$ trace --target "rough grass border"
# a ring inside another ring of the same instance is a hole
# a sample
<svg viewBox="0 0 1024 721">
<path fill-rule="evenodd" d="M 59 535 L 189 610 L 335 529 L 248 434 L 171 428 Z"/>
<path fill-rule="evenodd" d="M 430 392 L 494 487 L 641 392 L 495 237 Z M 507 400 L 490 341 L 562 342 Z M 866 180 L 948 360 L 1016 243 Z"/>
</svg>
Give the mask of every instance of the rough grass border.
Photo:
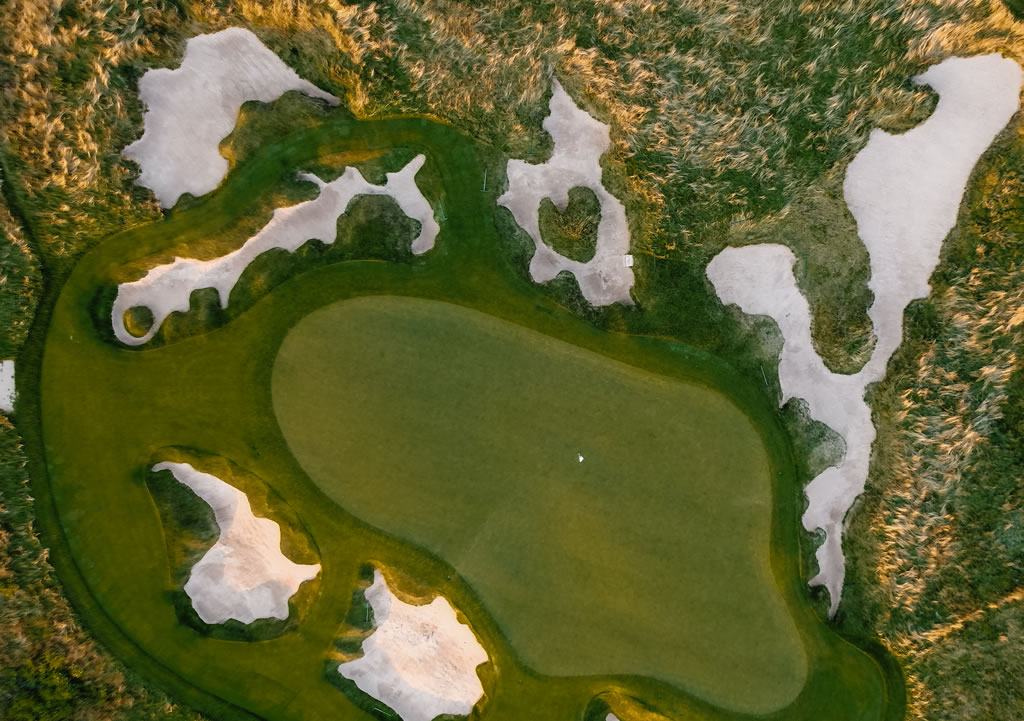
<svg viewBox="0 0 1024 721">
<path fill-rule="evenodd" d="M 22 190 L 9 170 L 5 149 L 0 146 L 0 165 L 5 193 L 10 209 L 22 223 L 28 241 L 39 262 L 43 288 L 28 335 L 18 354 L 18 394 L 14 415 L 26 449 L 31 487 L 36 500 L 35 508 L 40 539 L 50 551 L 49 558 L 72 608 L 94 638 L 120 661 L 144 678 L 156 685 L 177 703 L 184 703 L 213 718 L 229 721 L 262 721 L 258 717 L 190 684 L 172 670 L 159 663 L 134 643 L 92 597 L 68 546 L 49 485 L 42 430 L 42 419 L 39 398 L 43 354 L 51 316 L 61 291 L 73 268 L 65 262 L 53 267 L 38 245 L 33 225 L 23 213 Z"/>
</svg>

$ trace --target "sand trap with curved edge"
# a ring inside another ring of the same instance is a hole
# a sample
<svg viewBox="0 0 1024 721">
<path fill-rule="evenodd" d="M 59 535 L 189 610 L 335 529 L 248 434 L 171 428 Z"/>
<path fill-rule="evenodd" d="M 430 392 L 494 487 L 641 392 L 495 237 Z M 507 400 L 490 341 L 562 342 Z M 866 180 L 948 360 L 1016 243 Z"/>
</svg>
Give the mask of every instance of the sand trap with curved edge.
<svg viewBox="0 0 1024 721">
<path fill-rule="evenodd" d="M 292 562 L 280 552 L 280 529 L 277 523 L 253 515 L 245 494 L 215 476 L 197 471 L 190 464 L 164 462 L 153 465 L 153 472 L 169 470 L 177 480 L 190 488 L 213 509 L 220 532 L 217 542 L 193 567 L 184 589 L 198 615 L 205 623 L 216 624 L 232 619 L 246 624 L 262 618 L 287 619 L 289 614 L 288 602 L 302 583 L 315 578 L 320 571 L 320 564 L 300 565 Z"/>
<path fill-rule="evenodd" d="M 150 69 L 139 80 L 139 94 L 146 107 L 143 136 L 122 150 L 122 156 L 138 163 L 142 170 L 137 182 L 153 191 L 162 207 L 172 207 L 183 193 L 200 196 L 215 189 L 227 174 L 229 162 L 219 153 L 219 144 L 234 129 L 242 103 L 253 100 L 269 103 L 292 89 L 337 106 L 339 99 L 301 78 L 251 32 L 243 28 L 230 28 L 219 32 L 194 37 L 187 42 L 185 54 L 179 69 Z"/>
<path fill-rule="evenodd" d="M 380 571 L 376 569 L 373 584 L 364 592 L 374 614 L 375 629 L 362 645 L 363 657 L 339 665 L 338 673 L 354 682 L 362 691 L 393 708 L 404 721 L 429 721 L 442 714 L 468 715 L 485 693 L 475 669 L 488 660 L 488 656 L 469 626 L 459 621 L 453 608 L 447 600 L 439 596 L 427 605 L 406 604 L 391 593 Z"/>
<path fill-rule="evenodd" d="M 496 201 L 511 211 L 516 221 L 533 239 L 536 249 L 530 265 L 531 277 L 538 283 L 549 282 L 562 271 L 569 271 L 575 276 L 584 297 L 596 307 L 620 302 L 632 304 L 630 290 L 635 282 L 629 253 L 630 235 L 624 205 L 603 187 L 600 159 L 610 146 L 609 128 L 577 107 L 558 81 L 554 80 L 549 114 L 542 124 L 554 141 L 554 149 L 549 160 L 541 164 L 530 164 L 516 158 L 508 161 L 508 190 Z M 563 212 L 568 204 L 568 191 L 574 187 L 590 188 L 600 201 L 601 211 L 594 257 L 587 264 L 572 260 L 556 252 L 542 240 L 539 224 L 540 203 L 547 196 Z"/>
<path fill-rule="evenodd" d="M 930 294 L 929 277 L 937 265 L 943 240 L 954 225 L 969 176 L 977 160 L 1018 109 L 1024 74 L 1016 62 L 996 55 L 947 59 L 913 80 L 933 87 L 941 96 L 935 112 L 921 125 L 899 136 L 874 129 L 866 146 L 849 165 L 843 192 L 870 256 L 873 303 L 869 311 L 878 340 L 869 362 L 855 376 L 830 373 L 812 347 L 809 308 L 792 275 L 793 254 L 783 246 L 770 244 L 725 249 L 708 264 L 707 274 L 723 303 L 736 303 L 745 313 L 772 316 L 785 339 L 779 368 L 783 404 L 792 396 L 806 399 L 810 415 L 844 437 L 847 448 L 843 461 L 819 474 L 805 489 L 809 504 L 802 521 L 808 531 L 822 529 L 827 537 L 817 552 L 819 572 L 809 583 L 828 587 L 831 614 L 838 608 L 845 572 L 841 540 L 844 518 L 866 482 L 875 432 L 864 396 L 866 386 L 884 377 L 888 361 L 901 342 L 903 314 L 909 301 Z"/>
<path fill-rule="evenodd" d="M 141 279 L 119 285 L 111 316 L 113 331 L 118 340 L 128 345 L 140 345 L 150 341 L 170 313 L 189 311 L 191 292 L 205 288 L 216 288 L 223 309 L 227 307 L 231 291 L 248 265 L 261 254 L 276 247 L 292 253 L 313 238 L 330 245 L 337 238 L 337 218 L 345 212 L 351 200 L 360 195 L 387 195 L 394 199 L 405 214 L 420 223 L 422 229 L 411 245 L 413 253 L 422 254 L 433 247 L 439 228 L 430 205 L 415 183 L 415 175 L 425 162 L 425 155 L 417 156 L 398 172 L 388 173 L 385 185 L 374 185 L 367 182 L 356 168 L 350 167 L 336 180 L 326 183 L 313 174 L 301 173 L 300 178 L 316 183 L 320 189 L 319 197 L 289 207 L 276 209 L 270 222 L 236 251 L 209 261 L 179 258 L 170 263 L 154 267 Z M 153 315 L 152 325 L 145 334 L 137 337 L 131 334 L 125 324 L 125 312 L 136 306 L 147 306 Z"/>
</svg>

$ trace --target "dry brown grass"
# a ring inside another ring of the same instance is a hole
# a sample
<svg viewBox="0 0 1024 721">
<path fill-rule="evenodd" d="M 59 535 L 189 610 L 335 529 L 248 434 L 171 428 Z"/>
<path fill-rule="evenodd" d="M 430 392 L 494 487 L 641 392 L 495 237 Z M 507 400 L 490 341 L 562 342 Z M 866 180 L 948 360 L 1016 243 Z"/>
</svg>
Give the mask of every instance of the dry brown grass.
<svg viewBox="0 0 1024 721">
<path fill-rule="evenodd" d="M 31 251 L 21 228 L 5 205 L 0 201 L 0 358 L 11 358 L 26 338 L 41 290 L 38 263 Z"/>
<path fill-rule="evenodd" d="M 124 72 L 135 61 L 157 61 L 172 49 L 162 45 L 160 37 L 169 33 L 174 14 L 157 10 L 151 1 L 131 10 L 126 2 L 92 1 L 69 3 L 12 0 L 0 7 L 0 76 L 5 87 L 5 101 L 0 107 L 2 137 L 28 196 L 33 199 L 33 214 L 45 251 L 57 257 L 71 255 L 114 228 L 117 218 L 137 219 L 154 217 L 157 206 L 131 187 L 132 169 L 116 157 L 119 150 L 135 133 L 140 116 L 133 74 Z"/>
<path fill-rule="evenodd" d="M 1015 129 L 988 154 L 976 174 L 959 222 L 948 243 L 931 298 L 910 312 L 909 338 L 874 397 L 880 435 L 867 497 L 851 528 L 854 565 L 851 602 L 869 610 L 867 622 L 906 663 L 911 718 L 934 721 L 970 718 L 1015 719 L 1024 700 L 1024 687 L 1009 681 L 1024 670 L 1024 643 L 1019 632 L 1024 588 L 1024 443 L 1019 422 L 1006 420 L 1024 415 L 1024 248 L 1019 244 L 1024 228 L 1024 124 L 1019 117 Z"/>
<path fill-rule="evenodd" d="M 700 258 L 705 235 L 738 215 L 758 216 L 781 209 L 794 194 L 861 147 L 871 126 L 907 127 L 927 112 L 927 93 L 909 86 L 907 76 L 951 52 L 999 50 L 1020 56 L 1022 30 L 1000 3 L 984 0 L 896 3 L 880 0 L 829 2 L 778 0 L 754 4 L 732 0 L 565 2 L 498 0 L 484 4 L 438 0 L 401 0 L 353 5 L 336 0 L 244 0 L 215 4 L 202 0 L 183 2 L 185 14 L 158 0 L 81 0 L 71 3 L 11 0 L 0 11 L 0 60 L 8 98 L 1 116 L 4 137 L 35 200 L 46 250 L 65 255 L 120 224 L 153 217 L 157 211 L 145 192 L 132 187 L 133 168 L 116 154 L 137 135 L 140 113 L 133 82 L 147 65 L 175 65 L 188 35 L 240 24 L 252 27 L 273 49 L 312 80 L 345 97 L 352 110 L 363 116 L 415 112 L 439 117 L 517 156 L 544 143 L 539 131 L 551 72 L 561 75 L 572 92 L 612 126 L 615 145 L 611 167 L 622 176 L 630 202 L 645 212 L 638 246 L 650 253 Z"/>
</svg>

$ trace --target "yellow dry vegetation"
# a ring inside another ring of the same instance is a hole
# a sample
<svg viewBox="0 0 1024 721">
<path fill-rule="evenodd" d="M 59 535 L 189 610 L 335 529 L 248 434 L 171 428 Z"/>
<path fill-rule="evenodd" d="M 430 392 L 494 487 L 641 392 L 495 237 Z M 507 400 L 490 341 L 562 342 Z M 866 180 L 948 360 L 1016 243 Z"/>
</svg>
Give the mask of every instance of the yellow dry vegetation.
<svg viewBox="0 0 1024 721">
<path fill-rule="evenodd" d="M 981 163 L 934 283 L 936 289 L 928 300 L 909 311 L 908 340 L 875 394 L 879 428 L 875 462 L 865 502 L 850 526 L 856 567 L 852 603 L 870 610 L 869 621 L 892 651 L 904 661 L 908 686 L 909 718 L 932 721 L 968 718 L 1011 718 L 1024 700 L 1024 689 L 1005 680 L 1020 677 L 1024 664 L 1020 630 L 1024 596 L 1024 456 L 1021 452 L 1024 406 L 1024 249 L 1019 246 L 1024 221 L 1019 200 L 1024 194 L 1024 125 L 1019 120 Z"/>
<path fill-rule="evenodd" d="M 701 234 L 733 218 L 779 210 L 794 191 L 814 181 L 827 166 L 852 156 L 872 126 L 909 127 L 927 111 L 927 92 L 907 86 L 907 76 L 952 53 L 999 51 L 1024 59 L 1024 31 L 997 0 L 915 0 L 897 5 L 877 0 L 743 2 L 739 0 L 692 0 L 682 5 L 666 0 L 543 3 L 536 0 L 498 0 L 486 3 L 426 0 L 353 5 L 336 0 L 239 0 L 235 2 L 128 0 L 12 0 L 0 8 L 0 52 L 6 91 L 0 126 L 29 193 L 39 193 L 37 219 L 45 247 L 62 256 L 125 222 L 152 218 L 157 210 L 146 193 L 132 187 L 133 168 L 116 154 L 137 135 L 141 111 L 134 83 L 145 66 L 175 66 L 188 36 L 234 25 L 248 25 L 303 75 L 346 99 L 351 110 L 364 117 L 413 112 L 439 117 L 517 156 L 545 142 L 539 130 L 551 73 L 560 75 L 571 92 L 612 127 L 614 186 L 644 213 L 636 249 L 659 255 L 700 256 Z"/>
</svg>

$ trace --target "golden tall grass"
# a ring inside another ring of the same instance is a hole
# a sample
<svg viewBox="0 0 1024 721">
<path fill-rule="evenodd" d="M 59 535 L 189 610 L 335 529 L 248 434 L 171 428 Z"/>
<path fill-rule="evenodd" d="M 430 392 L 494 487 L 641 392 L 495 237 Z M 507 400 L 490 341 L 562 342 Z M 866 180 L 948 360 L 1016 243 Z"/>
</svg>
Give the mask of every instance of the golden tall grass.
<svg viewBox="0 0 1024 721">
<path fill-rule="evenodd" d="M 886 0 L 740 2 L 735 0 L 564 2 L 556 6 L 527 0 L 499 0 L 477 4 L 440 0 L 353 5 L 337 0 L 239 0 L 230 3 L 186 2 L 187 18 L 175 13 L 170 3 L 81 0 L 73 4 L 12 0 L 0 10 L 0 52 L 8 91 L 1 124 L 7 147 L 24 162 L 25 184 L 39 196 L 46 246 L 63 255 L 112 229 L 112 218 L 147 219 L 157 211 L 131 184 L 132 166 L 116 158 L 118 150 L 137 136 L 140 111 L 130 77 L 117 69 L 176 64 L 187 36 L 239 24 L 252 27 L 273 48 L 364 116 L 412 112 L 438 117 L 517 156 L 545 143 L 539 129 L 551 73 L 558 73 L 575 96 L 611 125 L 615 144 L 610 169 L 619 174 L 631 201 L 645 210 L 637 251 L 699 258 L 700 237 L 735 215 L 766 213 L 860 147 L 872 126 L 906 127 L 922 118 L 928 94 L 905 83 L 910 74 L 951 53 L 997 50 L 1023 58 L 1022 30 L 996 0 L 896 3 Z"/>
</svg>

